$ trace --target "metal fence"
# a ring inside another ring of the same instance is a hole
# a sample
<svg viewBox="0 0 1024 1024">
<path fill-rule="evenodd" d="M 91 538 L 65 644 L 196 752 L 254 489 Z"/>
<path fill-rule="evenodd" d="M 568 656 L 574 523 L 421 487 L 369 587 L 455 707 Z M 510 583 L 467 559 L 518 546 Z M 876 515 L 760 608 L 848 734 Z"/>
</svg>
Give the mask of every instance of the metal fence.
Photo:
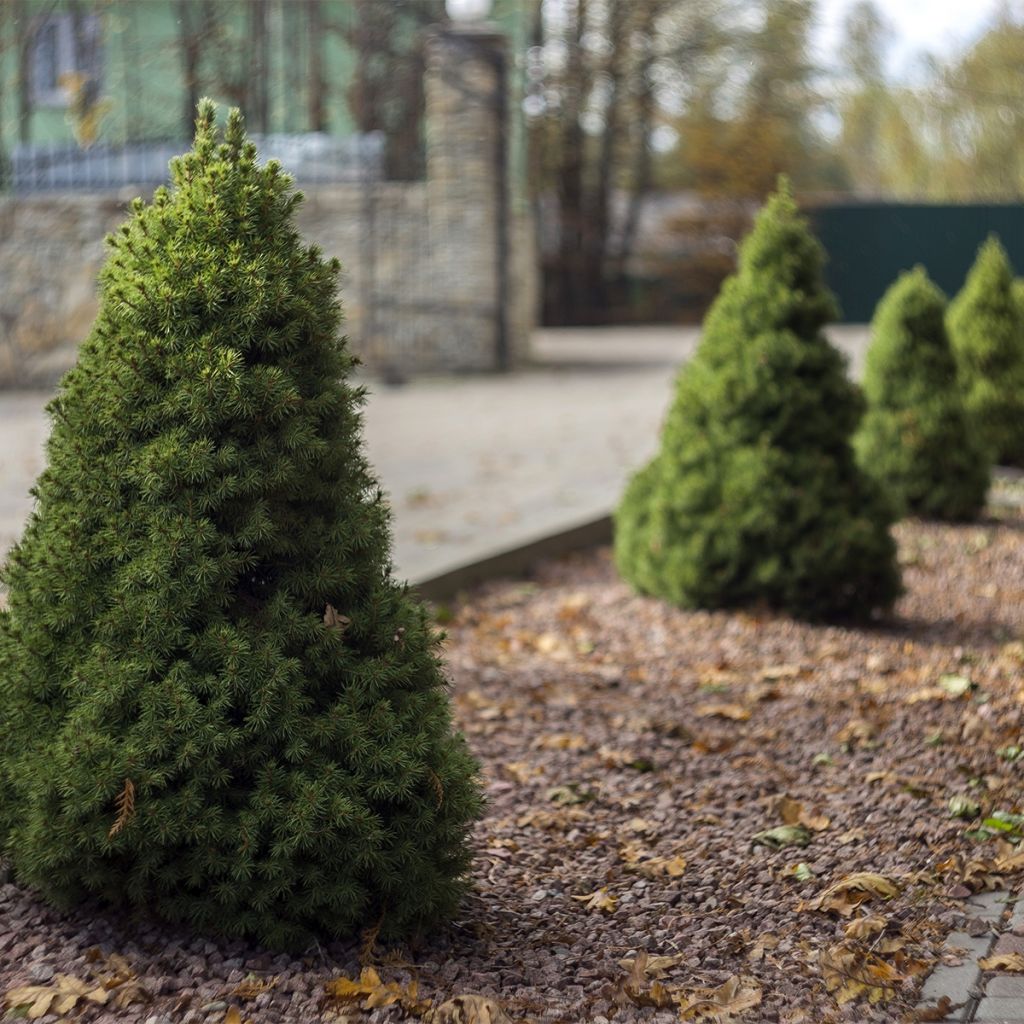
<svg viewBox="0 0 1024 1024">
<path fill-rule="evenodd" d="M 53 191 L 96 191 L 134 186 L 154 187 L 168 181 L 168 161 L 191 148 L 186 141 L 128 143 L 117 145 L 100 143 L 84 149 L 73 142 L 44 142 L 15 145 L 10 159 L 9 182 L 12 190 L 19 194 Z M 319 184 L 374 181 L 383 177 L 385 138 L 381 131 L 339 138 L 323 133 L 270 134 L 252 136 L 263 160 L 276 159 L 302 184 Z"/>
</svg>

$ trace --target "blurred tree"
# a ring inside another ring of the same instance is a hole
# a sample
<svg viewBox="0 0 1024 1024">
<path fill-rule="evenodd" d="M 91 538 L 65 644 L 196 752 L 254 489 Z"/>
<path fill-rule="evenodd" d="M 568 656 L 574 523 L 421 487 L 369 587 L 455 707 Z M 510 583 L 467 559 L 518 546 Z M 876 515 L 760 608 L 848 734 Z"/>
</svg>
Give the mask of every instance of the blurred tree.
<svg viewBox="0 0 1024 1024">
<path fill-rule="evenodd" d="M 657 184 L 653 142 L 659 131 L 670 130 L 671 107 L 684 93 L 696 68 L 722 41 L 722 28 L 733 5 L 701 0 L 578 0 L 570 3 L 535 0 L 532 10 L 531 45 L 528 56 L 526 110 L 529 121 L 531 186 L 542 222 L 556 225 L 557 240 L 551 248 L 545 282 L 545 318 L 549 323 L 586 322 L 604 318 L 614 284 L 620 281 L 635 242 L 643 200 Z"/>
<path fill-rule="evenodd" d="M 424 67 L 420 33 L 428 26 L 445 20 L 444 0 L 391 0 L 387 4 L 375 0 L 352 0 L 352 19 L 341 31 L 356 54 L 356 70 L 346 95 L 349 108 L 358 129 L 363 132 L 382 131 L 385 137 L 385 166 L 388 177 L 402 179 L 416 178 L 422 167 L 420 139 L 424 100 L 422 86 Z"/>
<path fill-rule="evenodd" d="M 1024 194 L 1024 22 L 1015 20 L 1008 7 L 1002 7 L 988 31 L 962 56 L 941 71 L 938 90 L 941 149 L 936 155 L 944 154 L 947 180 L 944 184 L 956 197 L 968 189 L 976 198 L 1011 199 Z"/>
<path fill-rule="evenodd" d="M 860 0 L 847 13 L 840 53 L 841 69 L 844 79 L 839 101 L 841 128 L 837 142 L 839 153 L 855 191 L 875 195 L 883 191 L 886 155 L 885 138 L 887 124 L 892 114 L 892 98 L 885 72 L 885 51 L 893 30 L 872 0 Z"/>
<path fill-rule="evenodd" d="M 772 190 L 779 174 L 785 172 L 799 189 L 835 187 L 841 180 L 836 163 L 814 122 L 824 103 L 814 84 L 817 71 L 809 57 L 809 39 L 815 15 L 815 4 L 806 0 L 763 0 L 759 25 L 734 34 L 725 58 L 704 79 L 681 119 L 678 155 L 686 182 L 707 195 L 762 198 Z"/>
</svg>

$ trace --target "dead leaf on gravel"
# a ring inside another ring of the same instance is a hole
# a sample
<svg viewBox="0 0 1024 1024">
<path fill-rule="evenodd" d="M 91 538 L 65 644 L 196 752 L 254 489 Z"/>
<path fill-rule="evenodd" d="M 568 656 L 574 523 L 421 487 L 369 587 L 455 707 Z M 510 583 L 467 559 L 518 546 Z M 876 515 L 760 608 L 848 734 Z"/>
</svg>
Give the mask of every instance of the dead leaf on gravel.
<svg viewBox="0 0 1024 1024">
<path fill-rule="evenodd" d="M 20 1010 L 25 1007 L 24 1017 L 32 1021 L 53 1013 L 63 1016 L 75 1008 L 81 1000 L 97 1004 L 106 1004 L 109 992 L 104 988 L 68 975 L 56 974 L 51 984 L 22 986 L 11 989 L 4 995 L 4 1005 L 6 1009 Z"/>
<path fill-rule="evenodd" d="M 1024 972 L 1024 955 L 1017 952 L 997 953 L 989 957 L 980 959 L 977 963 L 981 969 L 988 971 Z"/>
<path fill-rule="evenodd" d="M 733 976 L 716 989 L 699 989 L 681 993 L 676 997 L 680 1007 L 680 1018 L 685 1021 L 708 1020 L 718 1022 L 727 1022 L 737 1015 L 760 1004 L 762 999 L 762 989 L 755 979 L 747 976 Z"/>
<path fill-rule="evenodd" d="M 904 978 L 897 969 L 875 955 L 857 946 L 844 942 L 821 951 L 819 958 L 819 965 L 826 987 L 840 1005 L 863 997 L 873 1004 L 890 999 L 896 994 Z"/>
<path fill-rule="evenodd" d="M 734 721 L 746 721 L 750 719 L 752 714 L 750 708 L 736 703 L 711 702 L 697 705 L 694 713 L 699 717 L 716 717 Z"/>
<path fill-rule="evenodd" d="M 866 835 L 866 830 L 860 827 L 856 827 L 839 835 L 835 840 L 841 845 L 847 845 L 856 842 L 862 841 Z"/>
<path fill-rule="evenodd" d="M 609 913 L 614 912 L 617 902 L 617 897 L 608 893 L 607 887 L 602 887 L 589 894 L 578 896 L 572 896 L 572 899 L 583 903 L 586 910 L 602 910 Z"/>
<path fill-rule="evenodd" d="M 761 675 L 763 679 L 775 681 L 790 678 L 795 678 L 801 675 L 802 669 L 801 665 L 791 664 L 781 664 L 783 665 L 770 666 L 761 670 Z"/>
<path fill-rule="evenodd" d="M 428 1011 L 423 1017 L 424 1024 L 515 1024 L 499 1003 L 485 996 L 472 994 L 466 994 L 457 996 L 445 1002 L 436 1008 Z"/>
<path fill-rule="evenodd" d="M 851 920 L 843 930 L 846 937 L 858 940 L 863 940 L 884 930 L 887 925 L 887 919 L 877 915 L 868 915 Z"/>
<path fill-rule="evenodd" d="M 232 997 L 248 1000 L 254 999 L 259 995 L 275 988 L 278 983 L 278 977 L 264 978 L 251 974 L 235 986 L 231 993 Z"/>
<path fill-rule="evenodd" d="M 963 1007 L 966 1003 L 958 1003 L 954 1004 L 949 996 L 943 996 L 936 1004 L 918 1007 L 911 1011 L 902 1018 L 903 1024 L 928 1024 L 928 1022 L 941 1022 L 953 1017 L 954 1012 Z"/>
<path fill-rule="evenodd" d="M 802 825 L 813 831 L 823 831 L 829 828 L 831 823 L 829 818 L 825 816 L 804 808 L 803 804 L 783 794 L 776 803 L 776 811 L 785 825 Z"/>
<path fill-rule="evenodd" d="M 807 909 L 814 910 L 833 911 L 843 916 L 849 916 L 863 903 L 874 897 L 889 899 L 899 894 L 899 888 L 892 880 L 882 875 L 868 872 L 856 872 L 831 885 L 817 897 L 806 904 Z"/>
<path fill-rule="evenodd" d="M 754 962 L 762 960 L 766 951 L 776 949 L 780 941 L 779 937 L 771 933 L 764 933 L 759 935 L 748 954 L 748 959 Z"/>
<path fill-rule="evenodd" d="M 782 825 L 756 833 L 751 839 L 755 844 L 764 845 L 774 849 L 779 849 L 789 846 L 807 846 L 811 841 L 811 832 L 802 825 Z"/>
<path fill-rule="evenodd" d="M 660 979 L 666 969 L 674 965 L 682 957 L 649 957 L 646 951 L 641 950 L 635 959 L 620 960 L 618 964 L 628 971 L 628 977 L 622 980 L 614 997 L 616 1002 L 623 1006 L 626 1000 L 638 1006 L 665 1008 L 673 1005 L 674 1001 L 673 991 L 661 983 Z"/>
<path fill-rule="evenodd" d="M 842 745 L 853 746 L 855 745 L 863 749 L 873 746 L 877 730 L 873 724 L 864 718 L 856 718 L 851 720 L 835 735 L 836 742 Z"/>
<path fill-rule="evenodd" d="M 590 745 L 586 738 L 580 735 L 560 733 L 562 734 L 545 734 L 538 737 L 533 744 L 534 749 L 577 751 L 587 749 Z"/>
<path fill-rule="evenodd" d="M 362 1009 L 367 1010 L 397 1004 L 410 1012 L 422 1013 L 428 1005 L 417 998 L 417 982 L 412 981 L 405 985 L 395 982 L 384 983 L 377 972 L 373 967 L 364 967 L 358 980 L 353 980 L 343 976 L 325 983 L 325 990 L 328 996 L 341 1002 L 361 1002 Z"/>
<path fill-rule="evenodd" d="M 516 823 L 518 827 L 525 827 L 530 826 L 547 830 L 557 830 L 568 831 L 575 825 L 588 817 L 587 812 L 576 806 L 563 807 L 556 811 L 540 809 L 531 809 L 517 819 Z"/>
<path fill-rule="evenodd" d="M 645 978 L 661 979 L 669 969 L 685 961 L 685 954 L 665 955 L 657 955 L 651 956 L 645 951 L 641 951 L 636 958 L 626 958 L 618 961 L 619 965 L 632 974 Z"/>
</svg>

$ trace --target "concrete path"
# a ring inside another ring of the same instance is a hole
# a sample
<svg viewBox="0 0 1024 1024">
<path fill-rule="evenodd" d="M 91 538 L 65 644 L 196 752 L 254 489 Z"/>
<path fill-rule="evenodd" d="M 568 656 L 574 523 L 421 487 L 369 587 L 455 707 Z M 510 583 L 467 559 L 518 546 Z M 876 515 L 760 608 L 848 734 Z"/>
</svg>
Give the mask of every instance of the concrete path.
<svg viewBox="0 0 1024 1024">
<path fill-rule="evenodd" d="M 697 330 L 686 326 L 543 330 L 535 336 L 533 367 L 511 375 L 421 379 L 396 388 L 371 382 L 366 415 L 366 439 L 370 458 L 391 498 L 395 517 L 395 559 L 399 574 L 414 581 L 434 577 L 457 566 L 607 514 L 614 507 L 629 473 L 653 452 L 675 372 L 696 346 Z M 42 448 L 48 429 L 44 392 L 0 392 L 0 553 L 16 540 L 30 507 L 29 489 L 42 466 Z M 864 328 L 838 327 L 831 334 L 859 368 L 865 337 Z"/>
</svg>

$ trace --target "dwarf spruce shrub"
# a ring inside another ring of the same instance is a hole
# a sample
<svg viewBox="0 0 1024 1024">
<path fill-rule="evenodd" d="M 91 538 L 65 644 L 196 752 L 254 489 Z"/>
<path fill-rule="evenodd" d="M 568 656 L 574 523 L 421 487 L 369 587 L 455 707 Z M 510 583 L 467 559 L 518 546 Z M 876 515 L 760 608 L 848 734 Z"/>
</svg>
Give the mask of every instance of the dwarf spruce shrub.
<svg viewBox="0 0 1024 1024">
<path fill-rule="evenodd" d="M 983 244 L 960 292 L 950 304 L 947 315 L 947 326 L 955 357 L 968 414 L 973 420 L 992 461 L 1024 466 L 1024 314 L 1014 297 L 1012 271 L 1007 254 L 994 234 Z"/>
<path fill-rule="evenodd" d="M 957 380 L 957 370 L 944 325 L 946 299 L 921 266 L 902 274 L 881 300 L 872 323 L 872 339 L 867 355 L 864 389 L 869 408 L 854 442 L 864 470 L 876 479 L 902 511 L 940 519 L 961 520 L 973 518 L 984 507 L 991 469 L 967 414 Z"/>
<path fill-rule="evenodd" d="M 863 410 L 860 394 L 846 377 L 844 359 L 825 339 L 821 328 L 837 314 L 834 300 L 822 281 L 823 255 L 784 184 L 766 204 L 740 250 L 738 272 L 727 280 L 706 319 L 698 352 L 680 373 L 657 456 L 631 480 L 616 515 L 615 555 L 621 574 L 639 590 L 691 608 L 763 603 L 807 617 L 866 616 L 891 604 L 900 588 L 888 506 L 876 485 L 856 466 L 850 440 Z"/>
<path fill-rule="evenodd" d="M 354 361 L 339 334 L 336 265 L 302 244 L 292 222 L 300 196 L 274 162 L 262 168 L 235 112 L 220 142 L 211 103 L 203 102 L 193 151 L 172 162 L 172 188 L 158 190 L 151 206 L 137 200 L 128 222 L 110 239 L 97 322 L 50 407 L 52 430 L 32 516 L 3 573 L 10 602 L 0 621 L 0 841 L 19 879 L 64 905 L 91 895 L 196 927 L 290 949 L 376 924 L 395 938 L 450 913 L 464 888 L 468 832 L 481 806 L 474 762 L 452 728 L 436 638 L 423 608 L 390 576 L 388 511 L 361 449 L 360 390 L 346 381 Z"/>
</svg>

